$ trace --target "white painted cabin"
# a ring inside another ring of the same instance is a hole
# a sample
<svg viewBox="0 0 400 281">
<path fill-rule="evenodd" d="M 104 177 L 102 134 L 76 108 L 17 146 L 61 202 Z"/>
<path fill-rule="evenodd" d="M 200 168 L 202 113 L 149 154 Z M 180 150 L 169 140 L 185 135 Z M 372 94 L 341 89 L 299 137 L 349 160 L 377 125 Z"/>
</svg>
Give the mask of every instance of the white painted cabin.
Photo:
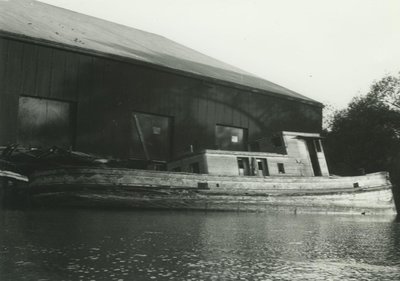
<svg viewBox="0 0 400 281">
<path fill-rule="evenodd" d="M 170 171 L 195 173 L 215 175 L 228 175 L 257 176 L 261 177 L 268 176 L 302 176 L 306 177 L 319 176 L 329 176 L 329 172 L 326 161 L 320 135 L 316 133 L 308 133 L 283 131 L 278 135 L 279 139 L 271 140 L 281 153 L 269 152 L 241 151 L 211 150 L 207 149 L 200 152 L 184 156 L 167 164 L 167 169 Z"/>
</svg>

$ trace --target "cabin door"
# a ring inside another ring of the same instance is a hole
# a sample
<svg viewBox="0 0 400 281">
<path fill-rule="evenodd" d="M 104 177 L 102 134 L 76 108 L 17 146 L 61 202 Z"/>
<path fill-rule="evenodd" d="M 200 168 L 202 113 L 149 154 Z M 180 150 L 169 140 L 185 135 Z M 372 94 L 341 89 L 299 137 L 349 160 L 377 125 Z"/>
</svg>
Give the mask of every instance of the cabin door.
<svg viewBox="0 0 400 281">
<path fill-rule="evenodd" d="M 133 112 L 131 122 L 131 158 L 146 160 L 168 161 L 171 155 L 171 126 L 172 122 L 170 117 L 143 113 Z"/>
<path fill-rule="evenodd" d="M 249 158 L 245 157 L 238 157 L 237 160 L 238 167 L 239 173 L 239 175 L 243 176 L 247 176 L 251 175 L 250 171 L 250 167 Z"/>
<path fill-rule="evenodd" d="M 314 174 L 314 176 L 320 176 L 322 175 L 321 170 L 319 163 L 319 161 L 317 155 L 317 150 L 314 139 L 307 139 L 306 141 L 308 150 L 309 152 L 311 162 Z"/>
<path fill-rule="evenodd" d="M 267 159 L 263 158 L 256 158 L 255 161 L 254 165 L 255 175 L 260 176 L 269 176 L 269 172 L 267 163 Z"/>
</svg>

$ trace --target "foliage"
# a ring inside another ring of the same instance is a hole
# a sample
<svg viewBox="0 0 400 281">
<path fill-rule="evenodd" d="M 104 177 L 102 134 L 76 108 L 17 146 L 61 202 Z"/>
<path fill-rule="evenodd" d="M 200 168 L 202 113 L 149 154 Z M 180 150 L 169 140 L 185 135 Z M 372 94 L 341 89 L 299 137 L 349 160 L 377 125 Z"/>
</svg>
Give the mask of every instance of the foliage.
<svg viewBox="0 0 400 281">
<path fill-rule="evenodd" d="M 334 117 L 337 113 L 337 110 L 332 104 L 328 103 L 324 103 L 324 106 L 322 114 L 323 115 L 322 128 L 325 131 L 330 131 L 332 127 Z"/>
<path fill-rule="evenodd" d="M 376 82 L 371 86 L 371 90 L 364 96 L 360 96 L 353 99 L 348 106 L 348 108 L 335 113 L 331 121 L 330 131 L 326 134 L 326 150 L 329 163 L 331 167 L 331 172 L 342 175 L 357 174 L 362 168 L 365 172 L 388 171 L 393 171 L 399 167 L 400 149 L 400 72 L 399 77 L 387 76 Z"/>
<path fill-rule="evenodd" d="M 391 109 L 398 111 L 400 111 L 400 71 L 398 77 L 389 75 L 372 85 L 371 89 L 368 95 L 375 97 L 381 102 L 388 106 Z"/>
</svg>

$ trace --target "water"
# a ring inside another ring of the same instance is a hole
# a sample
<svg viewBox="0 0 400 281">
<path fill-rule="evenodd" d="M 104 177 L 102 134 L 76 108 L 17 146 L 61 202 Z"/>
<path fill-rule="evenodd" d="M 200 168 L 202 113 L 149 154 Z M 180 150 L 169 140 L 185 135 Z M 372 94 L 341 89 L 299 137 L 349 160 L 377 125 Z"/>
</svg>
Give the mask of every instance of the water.
<svg viewBox="0 0 400 281">
<path fill-rule="evenodd" d="M 0 280 L 120 280 L 289 280 L 400 280 L 400 223 L 395 223 L 393 217 L 348 216 L 305 215 L 272 215 L 249 213 L 223 213 L 135 211 L 59 210 L 27 211 L 0 211 Z"/>
</svg>

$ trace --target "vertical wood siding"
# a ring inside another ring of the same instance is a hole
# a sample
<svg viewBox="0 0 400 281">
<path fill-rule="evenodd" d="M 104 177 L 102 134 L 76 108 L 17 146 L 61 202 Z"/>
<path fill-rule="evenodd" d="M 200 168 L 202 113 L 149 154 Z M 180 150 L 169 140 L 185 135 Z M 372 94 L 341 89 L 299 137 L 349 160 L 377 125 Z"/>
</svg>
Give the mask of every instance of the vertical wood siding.
<svg viewBox="0 0 400 281">
<path fill-rule="evenodd" d="M 215 147 L 214 137 L 216 124 L 246 128 L 249 132 L 249 141 L 271 135 L 275 131 L 287 130 L 292 131 L 319 132 L 321 128 L 321 107 L 215 84 L 204 81 L 105 58 L 1 38 L 0 39 L 0 145 L 17 141 L 17 132 L 18 100 L 21 95 L 41 97 L 74 102 L 77 108 L 76 129 L 76 149 L 87 152 L 97 153 L 101 155 L 127 158 L 129 156 L 130 138 L 130 118 L 133 111 L 169 116 L 173 118 L 173 152 L 175 156 L 193 145 L 198 149 Z"/>
</svg>

